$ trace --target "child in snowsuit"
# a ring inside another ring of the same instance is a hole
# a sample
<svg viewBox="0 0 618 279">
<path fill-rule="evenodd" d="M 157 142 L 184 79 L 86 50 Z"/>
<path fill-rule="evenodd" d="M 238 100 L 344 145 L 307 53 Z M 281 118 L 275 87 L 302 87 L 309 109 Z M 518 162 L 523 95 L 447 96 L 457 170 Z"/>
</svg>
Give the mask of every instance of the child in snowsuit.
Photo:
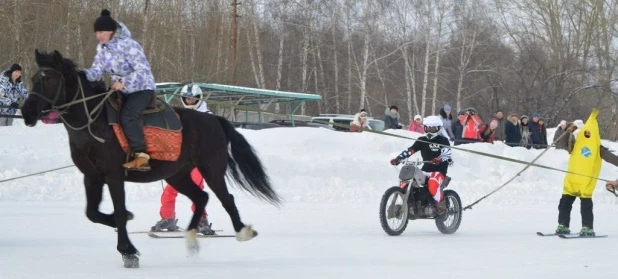
<svg viewBox="0 0 618 279">
<path fill-rule="evenodd" d="M 555 233 L 562 234 L 570 234 L 570 217 L 571 209 L 576 197 L 580 198 L 581 204 L 582 226 L 580 233 L 583 236 L 594 236 L 593 223 L 594 219 L 593 210 L 592 194 L 594 191 L 601 166 L 601 160 L 604 160 L 618 167 L 618 156 L 611 153 L 608 149 L 601 145 L 598 123 L 596 117 L 598 114 L 598 110 L 594 109 L 583 127 L 571 149 L 568 168 L 569 173 L 565 176 L 563 192 L 559 205 L 558 227 Z M 574 124 L 566 128 L 569 133 L 578 128 Z"/>
<path fill-rule="evenodd" d="M 420 133 L 420 134 L 424 133 L 424 127 L 423 129 L 422 119 L 421 115 L 416 115 L 414 118 L 414 120 L 410 122 L 410 124 L 409 131 L 414 132 Z"/>
<path fill-rule="evenodd" d="M 175 205 L 178 192 L 171 185 L 167 184 L 161 196 L 161 202 L 160 215 L 162 219 L 155 224 L 155 226 L 151 227 L 151 231 L 163 231 L 161 230 L 173 231 L 178 229 L 175 211 Z M 193 109 L 201 112 L 213 114 L 208 110 L 207 103 L 202 99 L 203 95 L 201 88 L 197 85 L 192 85 L 191 90 L 189 90 L 189 85 L 185 85 L 181 90 L 181 102 L 185 108 Z M 198 232 L 207 235 L 215 234 L 215 231 L 211 229 L 211 224 L 208 219 L 208 215 L 205 209 L 203 211 L 203 216 L 198 225 Z M 191 179 L 200 189 L 204 189 L 204 178 L 196 167 L 191 172 Z M 193 212 L 196 210 L 194 203 L 191 208 Z"/>
<path fill-rule="evenodd" d="M 427 161 L 421 169 L 428 178 L 427 186 L 430 193 L 434 198 L 438 215 L 443 215 L 446 211 L 446 206 L 444 200 L 443 191 L 439 188 L 445 178 L 449 166 L 453 164 L 451 153 L 450 142 L 447 134 L 443 126 L 442 120 L 437 116 L 429 116 L 423 120 L 423 124 L 425 136 L 419 137 L 412 146 L 405 150 L 395 158 L 391 159 L 390 163 L 397 166 L 402 160 L 411 156 L 415 153 L 420 151 L 423 161 Z"/>
</svg>

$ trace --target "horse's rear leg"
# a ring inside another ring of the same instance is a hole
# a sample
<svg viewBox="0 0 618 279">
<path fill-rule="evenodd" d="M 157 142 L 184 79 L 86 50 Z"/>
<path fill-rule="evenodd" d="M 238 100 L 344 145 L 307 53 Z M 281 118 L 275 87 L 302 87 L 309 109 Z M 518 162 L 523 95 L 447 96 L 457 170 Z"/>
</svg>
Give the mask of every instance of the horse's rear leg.
<svg viewBox="0 0 618 279">
<path fill-rule="evenodd" d="M 198 224 L 203 215 L 203 211 L 208 201 L 208 194 L 201 189 L 193 181 L 190 174 L 190 171 L 182 171 L 169 178 L 166 179 L 166 182 L 179 192 L 189 198 L 194 204 L 196 209 L 193 213 L 191 220 L 187 229 L 186 238 L 187 249 L 193 254 L 199 252 L 199 245 L 196 238 Z"/>
<path fill-rule="evenodd" d="M 117 250 L 121 253 L 124 263 L 124 267 L 129 268 L 135 268 L 139 267 L 139 253 L 129 239 L 128 233 L 126 227 L 128 216 L 125 203 L 126 198 L 125 195 L 124 182 L 120 174 L 113 177 L 108 177 L 107 181 L 114 208 L 114 217 L 116 225 L 118 229 L 117 235 L 118 237 Z"/>
<path fill-rule="evenodd" d="M 207 162 L 208 158 L 204 158 L 201 166 L 197 166 L 204 177 L 208 185 L 220 201 L 222 205 L 230 216 L 234 230 L 236 233 L 236 239 L 239 241 L 247 241 L 257 236 L 257 232 L 252 229 L 251 226 L 245 226 L 241 219 L 237 208 L 235 204 L 233 195 L 229 194 L 225 180 L 225 173 L 227 166 L 227 162 L 225 158 L 214 162 Z M 207 157 L 213 159 L 214 157 Z"/>
</svg>

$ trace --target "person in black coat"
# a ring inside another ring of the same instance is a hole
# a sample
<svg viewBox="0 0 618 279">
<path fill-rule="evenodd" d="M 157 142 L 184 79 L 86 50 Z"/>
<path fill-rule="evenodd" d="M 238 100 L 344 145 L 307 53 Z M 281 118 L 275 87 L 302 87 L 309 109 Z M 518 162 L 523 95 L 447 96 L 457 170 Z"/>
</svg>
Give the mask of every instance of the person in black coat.
<svg viewBox="0 0 618 279">
<path fill-rule="evenodd" d="M 460 122 L 458 118 L 455 118 L 451 123 L 451 128 L 452 132 L 454 135 L 454 145 L 458 145 L 462 144 L 463 125 Z M 463 115 L 467 112 L 464 110 L 458 112 L 458 116 Z"/>
<path fill-rule="evenodd" d="M 533 112 L 531 121 L 528 121 L 528 123 L 530 131 L 530 137 L 532 145 L 535 149 L 539 149 L 544 147 L 542 147 L 543 142 L 542 139 L 541 128 L 539 124 L 539 119 L 540 121 L 541 117 L 539 113 L 534 113 Z"/>
<path fill-rule="evenodd" d="M 519 124 L 519 118 L 517 114 L 518 113 L 510 113 L 509 116 L 508 122 L 505 123 L 505 137 L 506 135 L 505 143 L 509 146 L 513 147 L 518 146 L 520 146 L 521 138 L 521 130 Z"/>
</svg>

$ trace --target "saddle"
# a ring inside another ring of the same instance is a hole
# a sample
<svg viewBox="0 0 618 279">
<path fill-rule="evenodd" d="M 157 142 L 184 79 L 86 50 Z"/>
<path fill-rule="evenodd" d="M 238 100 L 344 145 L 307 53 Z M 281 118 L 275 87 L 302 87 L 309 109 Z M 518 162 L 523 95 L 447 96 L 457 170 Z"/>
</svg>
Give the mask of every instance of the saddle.
<svg viewBox="0 0 618 279">
<path fill-rule="evenodd" d="M 182 143 L 182 124 L 178 115 L 171 106 L 159 98 L 153 93 L 151 100 L 139 119 L 143 126 L 146 147 L 146 151 L 150 156 L 151 159 L 167 161 L 176 161 L 180 155 Z M 120 91 L 111 94 L 105 104 L 108 122 L 113 128 L 115 134 L 121 147 L 125 153 L 130 152 L 128 141 L 122 129 L 121 112 L 125 97 Z"/>
<path fill-rule="evenodd" d="M 156 93 L 153 92 L 151 101 L 150 102 L 142 114 L 149 114 L 161 112 L 165 110 L 166 103 L 162 100 L 156 97 Z M 111 95 L 108 99 L 109 103 L 116 111 L 120 111 L 122 107 L 124 102 L 125 96 L 118 91 Z"/>
</svg>

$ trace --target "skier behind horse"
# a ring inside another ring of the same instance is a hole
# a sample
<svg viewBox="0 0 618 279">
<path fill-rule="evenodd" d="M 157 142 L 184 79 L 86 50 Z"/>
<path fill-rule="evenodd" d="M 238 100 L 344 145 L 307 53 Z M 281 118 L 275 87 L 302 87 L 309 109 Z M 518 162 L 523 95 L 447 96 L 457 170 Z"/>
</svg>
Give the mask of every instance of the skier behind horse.
<svg viewBox="0 0 618 279">
<path fill-rule="evenodd" d="M 178 193 L 169 183 L 165 187 L 160 199 L 161 201 L 160 213 L 161 219 L 155 225 L 151 227 L 151 231 L 175 231 L 179 229 L 177 225 L 178 219 L 176 219 L 176 214 L 175 210 Z M 203 98 L 203 93 L 201 89 L 198 85 L 193 84 L 190 88 L 189 85 L 185 85 L 181 90 L 181 103 L 186 108 L 195 110 L 200 112 L 212 114 Z M 209 221 L 206 209 L 203 209 L 203 216 L 198 226 L 198 233 L 206 235 L 212 235 L 216 233 L 212 229 L 212 225 Z M 204 189 L 204 179 L 197 167 L 191 170 L 191 178 L 196 185 L 202 190 Z M 194 213 L 196 208 L 194 203 L 191 208 Z"/>
</svg>

